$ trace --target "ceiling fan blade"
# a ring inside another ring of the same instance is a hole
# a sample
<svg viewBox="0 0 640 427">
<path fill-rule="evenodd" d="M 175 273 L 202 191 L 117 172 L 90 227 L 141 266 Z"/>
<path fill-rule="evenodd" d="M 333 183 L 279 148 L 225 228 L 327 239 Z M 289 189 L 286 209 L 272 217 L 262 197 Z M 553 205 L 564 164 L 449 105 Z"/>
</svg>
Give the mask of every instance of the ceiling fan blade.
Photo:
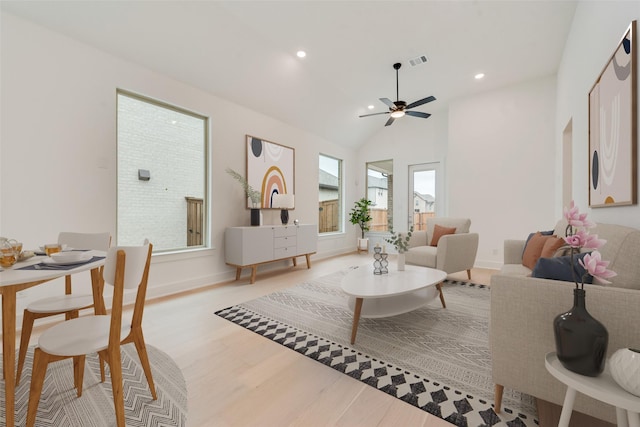
<svg viewBox="0 0 640 427">
<path fill-rule="evenodd" d="M 375 113 L 363 115 L 358 116 L 361 118 L 364 117 L 379 115 L 386 114 L 390 114 L 390 112 L 378 112 L 380 113 Z"/>
<path fill-rule="evenodd" d="M 393 110 L 394 110 L 397 108 L 395 104 L 390 100 L 387 98 L 379 98 L 379 100 L 383 102 L 385 104 L 390 108 Z"/>
<path fill-rule="evenodd" d="M 414 111 L 405 111 L 405 114 L 411 116 L 417 117 L 426 118 L 430 117 L 431 114 L 422 112 Z"/>
<path fill-rule="evenodd" d="M 393 123 L 395 119 L 392 117 L 391 116 L 387 122 L 386 122 L 385 126 L 389 126 Z"/>
<path fill-rule="evenodd" d="M 437 99 L 433 96 L 430 96 L 414 102 L 406 106 L 408 107 L 405 108 L 410 109 L 433 101 Z"/>
</svg>

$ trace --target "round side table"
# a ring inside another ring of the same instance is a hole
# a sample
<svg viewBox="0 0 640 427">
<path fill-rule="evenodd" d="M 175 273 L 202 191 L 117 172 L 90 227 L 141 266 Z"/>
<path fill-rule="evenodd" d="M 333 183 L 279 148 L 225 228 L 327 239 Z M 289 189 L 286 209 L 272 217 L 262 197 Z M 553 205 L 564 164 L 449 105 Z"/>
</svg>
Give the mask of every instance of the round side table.
<svg viewBox="0 0 640 427">
<path fill-rule="evenodd" d="M 548 372 L 561 382 L 567 385 L 567 388 L 558 427 L 568 427 L 577 391 L 598 400 L 616 407 L 617 423 L 618 427 L 640 427 L 640 398 L 629 393 L 620 387 L 612 378 L 607 364 L 603 373 L 597 377 L 584 376 L 570 371 L 562 366 L 554 351 L 545 355 L 545 365 Z"/>
</svg>

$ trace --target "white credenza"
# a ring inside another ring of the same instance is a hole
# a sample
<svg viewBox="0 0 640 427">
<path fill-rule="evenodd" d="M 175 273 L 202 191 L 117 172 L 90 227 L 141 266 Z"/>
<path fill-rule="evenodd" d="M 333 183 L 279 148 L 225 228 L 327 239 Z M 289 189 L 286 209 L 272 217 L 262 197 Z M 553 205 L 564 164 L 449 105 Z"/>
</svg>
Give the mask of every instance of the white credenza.
<svg viewBox="0 0 640 427">
<path fill-rule="evenodd" d="M 296 257 L 306 256 L 307 268 L 311 268 L 310 255 L 317 251 L 317 224 L 300 224 L 298 225 L 286 225 L 230 227 L 225 230 L 225 262 L 229 265 L 236 267 L 236 280 L 240 279 L 242 269 L 248 267 L 252 268 L 250 282 L 254 284 L 256 279 L 257 265 L 287 259 L 292 259 L 293 265 L 297 266 Z"/>
</svg>

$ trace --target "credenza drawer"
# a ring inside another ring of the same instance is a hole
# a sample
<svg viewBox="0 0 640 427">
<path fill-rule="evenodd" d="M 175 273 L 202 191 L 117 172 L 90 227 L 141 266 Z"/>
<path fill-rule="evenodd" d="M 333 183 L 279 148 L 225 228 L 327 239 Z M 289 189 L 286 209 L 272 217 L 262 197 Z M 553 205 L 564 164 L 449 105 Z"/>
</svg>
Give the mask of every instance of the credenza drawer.
<svg viewBox="0 0 640 427">
<path fill-rule="evenodd" d="M 296 245 L 296 236 L 290 236 L 286 237 L 278 237 L 274 238 L 274 249 L 288 247 L 295 247 Z"/>
<path fill-rule="evenodd" d="M 296 248 L 295 246 L 291 246 L 289 247 L 283 247 L 274 249 L 274 259 L 277 259 L 288 258 L 296 256 Z"/>
<path fill-rule="evenodd" d="M 289 227 L 290 226 L 286 226 L 284 227 L 274 227 L 274 237 L 276 238 L 280 237 L 295 236 L 297 235 L 297 230 L 295 226 Z"/>
</svg>

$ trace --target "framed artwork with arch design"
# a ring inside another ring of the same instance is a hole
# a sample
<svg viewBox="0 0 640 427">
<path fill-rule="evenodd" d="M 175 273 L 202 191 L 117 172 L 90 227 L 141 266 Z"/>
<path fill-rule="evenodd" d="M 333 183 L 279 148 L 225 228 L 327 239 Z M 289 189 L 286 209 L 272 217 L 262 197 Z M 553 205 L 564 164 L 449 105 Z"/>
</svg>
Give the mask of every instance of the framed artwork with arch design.
<svg viewBox="0 0 640 427">
<path fill-rule="evenodd" d="M 589 93 L 589 207 L 600 207 L 632 205 L 637 204 L 637 89 L 637 72 L 636 21 L 632 21 L 600 75 Z"/>
<path fill-rule="evenodd" d="M 295 194 L 295 149 L 249 135 L 246 135 L 247 159 L 247 182 L 252 188 L 261 192 L 261 201 L 260 208 L 272 209 L 272 199 L 274 194 Z M 253 207 L 247 201 L 247 208 Z"/>
</svg>

